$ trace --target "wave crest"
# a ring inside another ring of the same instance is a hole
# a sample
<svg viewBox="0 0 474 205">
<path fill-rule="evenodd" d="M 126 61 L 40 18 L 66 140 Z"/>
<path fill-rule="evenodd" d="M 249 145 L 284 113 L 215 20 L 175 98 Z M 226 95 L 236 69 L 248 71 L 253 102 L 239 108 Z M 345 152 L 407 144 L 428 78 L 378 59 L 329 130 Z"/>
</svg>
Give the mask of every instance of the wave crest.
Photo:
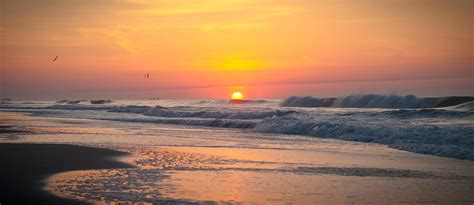
<svg viewBox="0 0 474 205">
<path fill-rule="evenodd" d="M 467 102 L 474 101 L 474 97 L 458 96 L 431 98 L 422 98 L 412 95 L 401 96 L 399 95 L 381 95 L 370 94 L 366 95 L 353 95 L 340 98 L 317 98 L 309 96 L 301 97 L 293 96 L 286 99 L 279 105 L 285 107 L 330 107 L 353 108 L 409 108 L 413 109 L 418 108 L 425 108 L 444 107 L 456 105 Z"/>
<path fill-rule="evenodd" d="M 332 106 L 335 107 L 361 108 L 423 108 L 434 107 L 435 103 L 426 101 L 422 98 L 419 98 L 413 95 L 400 96 L 398 95 L 353 95 L 349 96 L 335 100 Z"/>
</svg>

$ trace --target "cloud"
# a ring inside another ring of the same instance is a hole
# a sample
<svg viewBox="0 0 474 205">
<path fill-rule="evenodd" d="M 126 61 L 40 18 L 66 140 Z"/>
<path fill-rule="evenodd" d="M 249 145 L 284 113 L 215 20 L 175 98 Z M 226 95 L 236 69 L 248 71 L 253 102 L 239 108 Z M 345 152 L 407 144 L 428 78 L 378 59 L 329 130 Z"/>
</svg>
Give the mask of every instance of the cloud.
<svg viewBox="0 0 474 205">
<path fill-rule="evenodd" d="M 85 36 L 92 35 L 91 39 L 97 39 L 96 35 L 101 35 L 106 36 L 109 40 L 114 42 L 114 44 L 132 54 L 137 54 L 141 53 L 141 50 L 138 45 L 137 45 L 131 40 L 127 36 L 127 30 L 126 30 L 122 28 L 79 28 L 78 31 L 82 34 L 80 35 Z"/>
<path fill-rule="evenodd" d="M 223 1 L 219 0 L 179 1 L 153 1 L 131 0 L 131 2 L 140 4 L 147 9 L 130 11 L 130 12 L 138 15 L 157 16 L 202 15 L 231 15 L 234 13 L 244 14 L 247 12 L 254 14 L 258 12 L 264 15 L 270 16 L 275 15 L 286 15 L 300 11 L 303 7 L 296 5 L 292 5 L 282 4 L 278 2 L 268 2 L 262 5 L 262 1 L 254 0 L 229 0 Z"/>
</svg>

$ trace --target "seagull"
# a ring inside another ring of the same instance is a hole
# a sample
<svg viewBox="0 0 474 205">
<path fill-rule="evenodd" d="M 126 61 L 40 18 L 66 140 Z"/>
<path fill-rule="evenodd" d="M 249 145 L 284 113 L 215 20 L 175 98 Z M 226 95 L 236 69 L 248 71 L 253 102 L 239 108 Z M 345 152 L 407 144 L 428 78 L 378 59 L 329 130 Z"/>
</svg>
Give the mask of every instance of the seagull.
<svg viewBox="0 0 474 205">
<path fill-rule="evenodd" d="M 58 58 L 58 56 L 57 56 L 51 61 L 56 61 Z"/>
</svg>

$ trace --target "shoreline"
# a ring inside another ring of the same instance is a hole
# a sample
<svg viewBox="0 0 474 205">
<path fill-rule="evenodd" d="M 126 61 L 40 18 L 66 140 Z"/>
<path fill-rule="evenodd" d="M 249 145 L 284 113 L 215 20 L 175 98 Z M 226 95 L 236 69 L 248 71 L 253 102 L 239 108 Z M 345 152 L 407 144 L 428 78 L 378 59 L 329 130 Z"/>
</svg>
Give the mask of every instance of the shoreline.
<svg viewBox="0 0 474 205">
<path fill-rule="evenodd" d="M 47 178 L 58 173 L 70 171 L 84 170 L 103 169 L 132 168 L 133 166 L 113 159 L 111 158 L 124 156 L 128 155 L 128 153 L 102 148 L 95 148 L 83 146 L 63 144 L 34 144 L 12 143 L 0 143 L 0 181 L 0 203 L 3 204 L 69 204 L 73 205 L 80 204 L 88 204 L 90 203 L 60 197 L 48 192 L 44 188 Z"/>
</svg>

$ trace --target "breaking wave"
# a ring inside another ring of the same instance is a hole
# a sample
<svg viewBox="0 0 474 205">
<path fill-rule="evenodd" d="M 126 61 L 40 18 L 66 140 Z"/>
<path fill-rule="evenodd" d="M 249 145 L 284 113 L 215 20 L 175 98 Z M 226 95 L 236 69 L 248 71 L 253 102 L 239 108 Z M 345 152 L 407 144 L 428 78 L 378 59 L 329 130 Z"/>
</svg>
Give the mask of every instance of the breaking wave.
<svg viewBox="0 0 474 205">
<path fill-rule="evenodd" d="M 450 107 L 451 109 L 461 111 L 470 112 L 474 112 L 474 101 L 470 102 L 469 102 L 454 106 Z"/>
<path fill-rule="evenodd" d="M 371 142 L 389 145 L 389 146 L 414 152 L 443 156 L 474 160 L 474 129 L 470 123 L 449 124 L 438 124 L 425 121 L 415 122 L 404 122 L 394 121 L 393 118 L 379 118 L 355 117 L 351 116 L 347 117 L 328 117 L 322 118 L 306 116 L 304 117 L 274 117 L 265 119 L 257 124 L 253 130 L 260 132 L 288 134 L 293 134 L 346 140 L 364 142 Z"/>
<path fill-rule="evenodd" d="M 345 97 L 335 100 L 331 106 L 338 107 L 366 108 L 423 108 L 434 107 L 435 103 L 426 101 L 422 98 L 419 98 L 413 95 L 402 96 L 394 95 L 354 95 Z"/>
<path fill-rule="evenodd" d="M 312 97 L 310 96 L 300 97 L 296 96 L 292 96 L 284 100 L 280 105 L 283 107 L 328 107 L 332 104 L 335 99 L 336 98 L 325 98 L 321 99 Z"/>
<path fill-rule="evenodd" d="M 297 96 L 293 96 L 286 99 L 280 104 L 283 107 L 331 107 L 354 108 L 425 108 L 444 107 L 451 106 L 472 101 L 474 101 L 474 97 L 455 97 L 457 96 L 450 97 L 428 98 L 422 98 L 412 95 L 401 96 L 397 95 L 379 95 L 370 94 L 366 95 L 353 95 L 340 98 L 317 98 L 309 96 L 301 97 Z"/>
</svg>

